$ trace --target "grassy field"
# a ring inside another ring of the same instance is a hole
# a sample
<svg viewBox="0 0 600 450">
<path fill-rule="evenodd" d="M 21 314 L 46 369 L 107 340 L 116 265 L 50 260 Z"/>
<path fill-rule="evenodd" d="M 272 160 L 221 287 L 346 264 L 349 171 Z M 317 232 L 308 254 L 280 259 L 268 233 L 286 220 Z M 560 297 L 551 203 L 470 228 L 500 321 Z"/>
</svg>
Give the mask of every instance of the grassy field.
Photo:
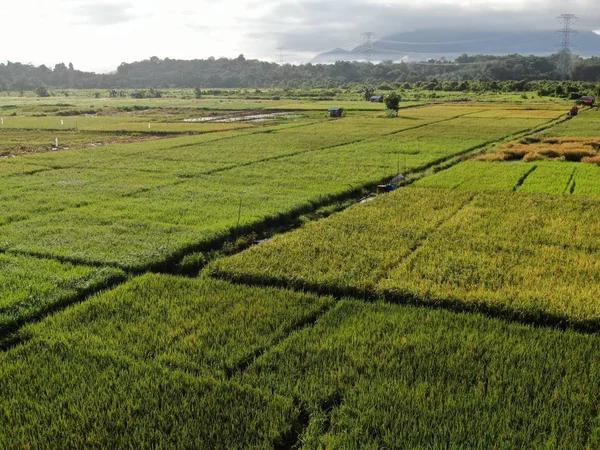
<svg viewBox="0 0 600 450">
<path fill-rule="evenodd" d="M 599 130 L 593 109 L 565 122 L 565 102 L 534 99 L 519 94 L 478 95 L 477 101 L 437 104 L 432 92 L 415 93 L 395 119 L 386 118 L 381 104 L 352 100 L 350 95 L 318 101 L 284 97 L 279 101 L 222 96 L 190 100 L 190 92 L 171 92 L 164 99 L 93 98 L 95 91 L 51 99 L 0 97 L 1 155 L 0 169 L 0 448 L 322 448 L 538 448 L 593 449 L 600 444 L 598 411 L 600 372 L 600 228 L 600 168 L 591 163 L 524 157 L 533 152 L 548 159 L 547 145 L 593 145 Z M 402 172 L 408 185 L 390 194 L 374 196 L 336 213 Z M 325 111 L 332 103 L 348 109 L 346 118 L 330 121 Z M 53 135 L 73 141 L 51 150 Z M 508 150 L 525 152 L 521 158 L 498 158 Z M 257 113 L 286 111 L 281 115 L 255 119 Z M 445 102 L 458 97 L 438 93 Z"/>
</svg>

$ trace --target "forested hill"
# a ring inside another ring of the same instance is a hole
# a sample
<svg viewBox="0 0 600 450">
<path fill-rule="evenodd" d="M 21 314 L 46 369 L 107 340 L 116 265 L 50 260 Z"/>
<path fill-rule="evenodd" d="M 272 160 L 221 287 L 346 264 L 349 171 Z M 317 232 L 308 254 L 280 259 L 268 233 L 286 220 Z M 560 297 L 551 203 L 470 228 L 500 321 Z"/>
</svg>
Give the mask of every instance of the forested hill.
<svg viewBox="0 0 600 450">
<path fill-rule="evenodd" d="M 560 40 L 556 31 L 522 30 L 518 32 L 469 29 L 423 29 L 384 36 L 374 41 L 370 47 L 363 43 L 348 51 L 339 49 L 317 55 L 312 62 L 334 62 L 340 60 L 364 60 L 368 50 L 372 59 L 378 61 L 390 59 L 408 59 L 412 61 L 431 58 L 455 59 L 462 54 L 474 55 L 479 54 L 496 55 L 517 54 L 545 56 L 555 53 Z M 572 40 L 578 54 L 588 57 L 600 55 L 600 35 L 590 31 L 583 31 L 573 35 Z"/>
<path fill-rule="evenodd" d="M 45 66 L 38 67 L 17 63 L 0 64 L 0 90 L 6 91 L 25 90 L 34 90 L 43 85 L 54 88 L 72 89 L 77 88 L 93 89 L 160 88 L 264 88 L 268 87 L 289 88 L 329 88 L 347 85 L 384 82 L 393 83 L 424 81 L 435 77 L 438 81 L 469 80 L 553 80 L 572 79 L 578 81 L 600 81 L 600 57 L 584 59 L 566 54 L 556 54 L 548 57 L 511 55 L 505 56 L 460 56 L 453 63 L 443 60 L 432 60 L 422 63 L 394 63 L 390 61 L 376 64 L 361 62 L 338 62 L 331 64 L 282 65 L 255 60 L 246 60 L 242 55 L 233 59 L 180 60 L 152 58 L 139 62 L 121 64 L 114 74 L 97 74 L 76 70 L 72 65 L 58 64 L 52 69 Z"/>
</svg>

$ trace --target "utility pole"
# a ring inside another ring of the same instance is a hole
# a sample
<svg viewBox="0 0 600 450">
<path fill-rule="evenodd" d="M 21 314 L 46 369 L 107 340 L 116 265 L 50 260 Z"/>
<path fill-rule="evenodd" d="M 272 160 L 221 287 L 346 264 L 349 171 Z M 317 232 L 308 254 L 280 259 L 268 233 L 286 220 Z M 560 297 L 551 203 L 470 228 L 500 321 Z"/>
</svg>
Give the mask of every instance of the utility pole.
<svg viewBox="0 0 600 450">
<path fill-rule="evenodd" d="M 364 40 L 364 46 L 365 50 L 366 58 L 368 62 L 371 62 L 374 49 L 373 43 L 375 37 L 375 33 L 371 32 L 367 32 L 362 34 L 362 36 Z"/>
<path fill-rule="evenodd" d="M 572 47 L 575 47 L 572 42 L 572 36 L 578 32 L 572 29 L 572 25 L 573 25 L 580 19 L 572 14 L 563 14 L 557 18 L 560 22 L 563 29 L 556 31 L 561 34 L 561 43 L 556 45 L 562 48 L 562 50 L 569 53 L 572 51 Z"/>
</svg>

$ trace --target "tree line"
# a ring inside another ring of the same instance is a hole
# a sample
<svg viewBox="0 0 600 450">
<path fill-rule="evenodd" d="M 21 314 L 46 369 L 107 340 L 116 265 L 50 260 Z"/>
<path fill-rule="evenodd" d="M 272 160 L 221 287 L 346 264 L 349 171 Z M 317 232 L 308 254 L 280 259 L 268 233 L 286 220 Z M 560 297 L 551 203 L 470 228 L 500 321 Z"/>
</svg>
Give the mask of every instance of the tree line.
<svg viewBox="0 0 600 450">
<path fill-rule="evenodd" d="M 379 63 L 339 61 L 333 64 L 316 64 L 310 63 L 299 65 L 279 64 L 256 60 L 248 60 L 242 55 L 236 58 L 210 58 L 202 60 L 179 60 L 154 57 L 138 62 L 121 64 L 113 74 L 99 74 L 77 70 L 70 64 L 57 64 L 54 68 L 11 62 L 0 64 L 0 90 L 5 91 L 35 90 L 43 86 L 59 89 L 97 89 L 194 88 L 266 88 L 311 89 L 350 88 L 357 85 L 372 85 L 385 84 L 397 86 L 435 79 L 437 83 L 456 83 L 456 87 L 472 82 L 530 82 L 542 80 L 600 82 L 600 57 L 584 59 L 568 53 L 562 52 L 549 56 L 533 56 L 511 55 L 501 56 L 479 55 L 462 55 L 455 60 L 435 59 L 419 63 L 384 61 Z"/>
</svg>

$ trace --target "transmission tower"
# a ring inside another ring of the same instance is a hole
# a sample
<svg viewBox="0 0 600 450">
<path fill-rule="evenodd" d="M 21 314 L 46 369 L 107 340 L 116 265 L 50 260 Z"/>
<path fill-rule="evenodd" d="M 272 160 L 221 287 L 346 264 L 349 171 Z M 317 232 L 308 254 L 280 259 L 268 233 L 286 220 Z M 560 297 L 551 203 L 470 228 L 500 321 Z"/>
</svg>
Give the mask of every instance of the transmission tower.
<svg viewBox="0 0 600 450">
<path fill-rule="evenodd" d="M 561 22 L 562 29 L 557 32 L 561 34 L 561 43 L 556 46 L 563 48 L 563 51 L 570 52 L 574 46 L 572 42 L 572 36 L 578 32 L 572 29 L 572 25 L 573 25 L 580 19 L 572 14 L 564 14 L 556 18 Z"/>
<path fill-rule="evenodd" d="M 280 61 L 280 65 L 283 65 L 283 51 L 287 49 L 284 47 L 278 47 L 277 50 L 279 51 Z"/>
<path fill-rule="evenodd" d="M 367 32 L 362 34 L 362 36 L 364 40 L 364 47 L 367 61 L 371 63 L 373 53 L 374 51 L 374 43 L 375 33 L 371 32 Z"/>
</svg>

